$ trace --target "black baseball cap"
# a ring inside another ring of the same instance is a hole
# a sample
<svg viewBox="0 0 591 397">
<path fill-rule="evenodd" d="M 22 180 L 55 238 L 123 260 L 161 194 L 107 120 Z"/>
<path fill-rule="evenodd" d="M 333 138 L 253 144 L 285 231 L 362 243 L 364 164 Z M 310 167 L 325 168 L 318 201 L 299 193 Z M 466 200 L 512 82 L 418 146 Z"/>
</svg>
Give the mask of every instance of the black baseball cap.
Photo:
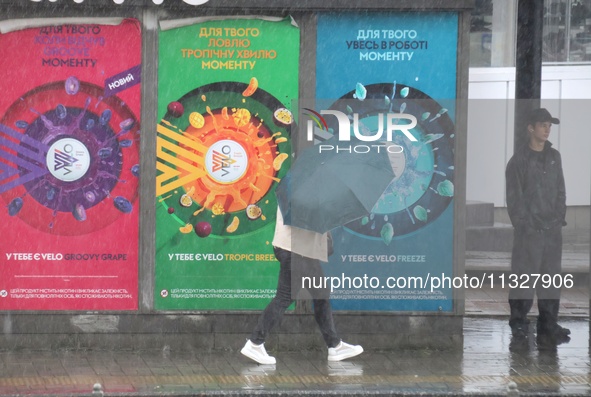
<svg viewBox="0 0 591 397">
<path fill-rule="evenodd" d="M 533 124 L 537 122 L 550 122 L 553 124 L 560 124 L 560 120 L 558 118 L 552 117 L 548 110 L 544 108 L 539 108 L 531 111 L 528 119 L 528 123 Z"/>
</svg>

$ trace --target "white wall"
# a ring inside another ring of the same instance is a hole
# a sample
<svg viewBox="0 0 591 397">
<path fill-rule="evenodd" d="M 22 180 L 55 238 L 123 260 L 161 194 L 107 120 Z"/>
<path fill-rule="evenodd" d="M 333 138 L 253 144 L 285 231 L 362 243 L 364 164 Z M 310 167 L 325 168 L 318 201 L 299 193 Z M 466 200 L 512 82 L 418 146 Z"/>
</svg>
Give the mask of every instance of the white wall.
<svg viewBox="0 0 591 397">
<path fill-rule="evenodd" d="M 471 68 L 469 77 L 467 185 L 467 199 L 494 203 L 498 207 L 505 207 L 505 167 L 513 152 L 513 141 L 515 97 L 515 68 Z M 554 116 L 560 118 L 562 124 L 553 126 L 550 139 L 553 144 L 562 154 L 567 194 L 567 205 L 589 205 L 591 189 L 591 65 L 579 66 L 544 66 L 542 74 L 542 107 L 546 107 Z"/>
</svg>

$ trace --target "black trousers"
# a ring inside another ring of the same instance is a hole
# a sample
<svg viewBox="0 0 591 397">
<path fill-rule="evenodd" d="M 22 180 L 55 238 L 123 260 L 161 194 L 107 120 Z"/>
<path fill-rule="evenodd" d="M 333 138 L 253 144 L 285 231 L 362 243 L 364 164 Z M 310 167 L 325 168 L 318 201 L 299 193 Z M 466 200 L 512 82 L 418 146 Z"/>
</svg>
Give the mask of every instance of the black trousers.
<svg viewBox="0 0 591 397">
<path fill-rule="evenodd" d="M 250 339 L 255 344 L 262 344 L 270 332 L 281 320 L 286 310 L 295 300 L 302 287 L 302 277 L 310 277 L 319 280 L 324 277 L 320 262 L 315 259 L 301 256 L 280 248 L 274 247 L 274 253 L 280 264 L 280 268 L 276 295 L 262 313 L 255 328 L 252 333 Z M 314 316 L 326 344 L 329 348 L 337 346 L 340 342 L 334 325 L 328 290 L 324 288 L 316 289 L 308 289 L 313 298 Z"/>
<path fill-rule="evenodd" d="M 528 313 L 532 308 L 534 296 L 537 295 L 539 315 L 538 322 L 543 323 L 557 323 L 560 300 L 560 276 L 552 277 L 561 274 L 562 240 L 562 231 L 560 226 L 552 229 L 539 231 L 533 230 L 515 230 L 511 262 L 511 280 L 517 283 L 509 291 L 510 317 L 510 325 L 518 324 L 524 322 Z M 543 283 L 551 277 L 552 283 Z M 535 286 L 536 275 L 540 275 Z"/>
</svg>

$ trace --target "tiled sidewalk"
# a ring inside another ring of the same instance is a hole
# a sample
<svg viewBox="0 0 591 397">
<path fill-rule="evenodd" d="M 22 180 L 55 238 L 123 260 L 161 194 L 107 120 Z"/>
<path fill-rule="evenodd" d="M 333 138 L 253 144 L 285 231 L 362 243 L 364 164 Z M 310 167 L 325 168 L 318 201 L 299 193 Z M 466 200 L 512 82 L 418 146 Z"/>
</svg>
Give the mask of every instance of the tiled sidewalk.
<svg viewBox="0 0 591 397">
<path fill-rule="evenodd" d="M 561 322 L 573 331 L 570 343 L 557 346 L 539 345 L 534 334 L 520 343 L 512 339 L 505 318 L 491 318 L 487 316 L 472 316 L 464 318 L 464 348 L 455 350 L 407 350 L 363 353 L 360 357 L 337 363 L 327 363 L 325 351 L 273 352 L 278 362 L 273 366 L 257 365 L 235 351 L 213 352 L 191 351 L 146 351 L 142 352 L 110 351 L 0 352 L 0 395 L 5 396 L 153 396 L 204 396 L 208 395 L 245 396 L 329 395 L 334 396 L 372 395 L 377 396 L 408 395 L 470 395 L 505 396 L 510 388 L 515 388 L 523 395 L 591 395 L 591 366 L 589 354 L 589 327 L 587 318 L 566 318 Z M 100 390 L 92 394 L 94 384 L 100 384 Z"/>
</svg>

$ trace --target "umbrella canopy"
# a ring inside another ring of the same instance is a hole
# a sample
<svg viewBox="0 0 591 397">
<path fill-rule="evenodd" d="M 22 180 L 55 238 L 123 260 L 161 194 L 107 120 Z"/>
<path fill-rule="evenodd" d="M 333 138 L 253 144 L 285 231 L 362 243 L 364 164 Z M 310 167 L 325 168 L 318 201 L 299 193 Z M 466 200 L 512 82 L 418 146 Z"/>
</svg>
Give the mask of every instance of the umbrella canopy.
<svg viewBox="0 0 591 397">
<path fill-rule="evenodd" d="M 356 153 L 353 148 L 360 141 L 338 142 L 334 137 L 322 144 L 324 149 L 332 146 L 332 150 L 319 150 L 319 146 L 315 145 L 305 149 L 299 154 L 291 168 L 276 188 L 276 194 L 285 224 L 322 233 L 368 215 L 387 187 L 395 177 L 386 147 L 380 147 L 379 153 L 376 147 L 363 145 L 364 150 L 369 146 L 372 150 L 367 153 Z"/>
</svg>

